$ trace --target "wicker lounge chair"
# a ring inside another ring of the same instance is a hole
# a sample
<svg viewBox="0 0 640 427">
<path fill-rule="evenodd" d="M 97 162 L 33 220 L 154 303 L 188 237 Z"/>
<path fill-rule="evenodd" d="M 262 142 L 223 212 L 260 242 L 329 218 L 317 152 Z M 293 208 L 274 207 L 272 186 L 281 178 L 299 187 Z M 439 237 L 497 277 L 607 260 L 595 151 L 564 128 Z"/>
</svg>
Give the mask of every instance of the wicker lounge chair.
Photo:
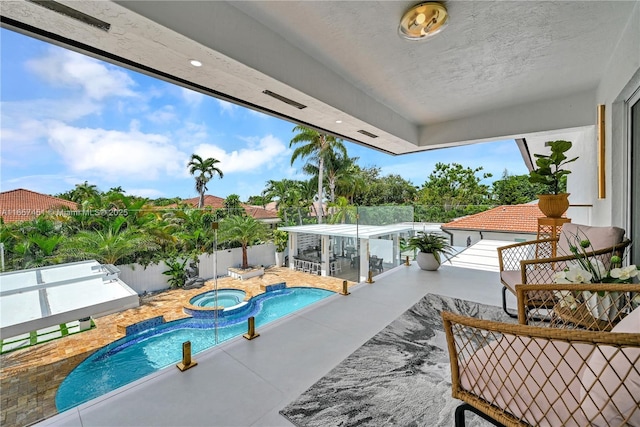
<svg viewBox="0 0 640 427">
<path fill-rule="evenodd" d="M 556 272 L 565 268 L 567 263 L 575 260 L 576 256 L 572 254 L 569 248 L 569 243 L 575 241 L 576 236 L 581 239 L 586 237 L 591 243 L 591 247 L 588 252 L 592 260 L 599 259 L 608 268 L 610 259 L 613 254 L 621 255 L 629 244 L 630 240 L 624 238 L 624 230 L 617 227 L 595 227 L 568 223 L 563 225 L 560 235 L 555 239 L 541 239 L 499 247 L 498 251 L 500 278 L 503 285 L 502 294 L 502 302 L 503 310 L 512 317 L 517 318 L 518 314 L 507 311 L 506 292 L 509 291 L 515 295 L 515 285 L 520 284 L 536 284 L 553 283 L 553 277 Z"/>
<path fill-rule="evenodd" d="M 554 297 L 546 305 L 565 308 L 579 314 L 575 317 L 554 315 L 555 320 L 539 327 L 535 316 L 520 316 L 520 321 L 528 324 L 511 324 L 464 317 L 450 313 L 442 313 L 449 348 L 452 376 L 452 396 L 465 402 L 456 410 L 456 427 L 464 426 L 466 410 L 471 410 L 499 426 L 587 426 L 640 426 L 640 310 L 638 306 L 639 284 L 605 284 L 598 288 L 588 285 L 517 285 L 519 307 L 524 307 L 530 297 L 537 297 L 541 290 Z M 606 321 L 581 312 L 584 303 L 583 292 L 589 289 L 615 294 L 616 315 Z"/>
</svg>

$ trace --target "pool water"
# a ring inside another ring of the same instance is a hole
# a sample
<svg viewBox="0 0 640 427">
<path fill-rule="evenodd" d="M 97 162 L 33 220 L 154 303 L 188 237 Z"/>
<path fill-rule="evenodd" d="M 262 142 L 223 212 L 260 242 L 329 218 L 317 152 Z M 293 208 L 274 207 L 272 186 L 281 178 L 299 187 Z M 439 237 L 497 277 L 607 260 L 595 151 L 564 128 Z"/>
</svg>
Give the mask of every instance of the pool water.
<svg viewBox="0 0 640 427">
<path fill-rule="evenodd" d="M 211 291 L 195 296 L 190 301 L 191 305 L 203 307 L 212 307 L 221 306 L 227 308 L 237 305 L 244 301 L 246 295 L 245 291 L 233 289 L 221 289 L 217 291 Z M 216 292 L 217 294 L 217 300 L 216 297 Z"/>
<path fill-rule="evenodd" d="M 254 315 L 257 328 L 329 296 L 335 292 L 314 288 L 287 288 L 258 295 L 250 300 L 253 309 L 238 316 L 225 319 L 223 323 L 218 323 L 218 342 L 215 341 L 214 323 L 212 319 L 199 319 L 189 318 L 166 323 L 126 337 L 116 341 L 100 349 L 83 361 L 63 380 L 56 394 L 56 408 L 61 412 L 100 396 L 170 365 L 178 363 L 182 358 L 182 343 L 189 340 L 194 354 L 247 332 L 247 318 Z"/>
</svg>

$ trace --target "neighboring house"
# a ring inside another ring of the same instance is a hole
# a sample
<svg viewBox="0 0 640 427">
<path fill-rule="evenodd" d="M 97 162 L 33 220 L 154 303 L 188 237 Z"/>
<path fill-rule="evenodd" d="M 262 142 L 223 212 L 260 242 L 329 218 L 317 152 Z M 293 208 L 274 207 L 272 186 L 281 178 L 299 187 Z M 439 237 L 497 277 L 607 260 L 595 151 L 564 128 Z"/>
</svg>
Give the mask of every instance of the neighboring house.
<svg viewBox="0 0 640 427">
<path fill-rule="evenodd" d="M 441 226 L 442 230 L 453 235 L 453 246 L 467 246 L 484 239 L 518 242 L 532 240 L 537 237 L 538 225 L 537 219 L 545 216 L 539 209 L 537 204 L 522 204 L 518 205 L 504 205 L 476 214 L 457 219 Z"/>
<path fill-rule="evenodd" d="M 70 211 L 77 211 L 78 207 L 77 203 L 67 200 L 47 195 L 24 189 L 16 189 L 0 193 L 0 215 L 6 223 L 31 220 L 45 212 L 50 212 L 63 214 Z"/>
<path fill-rule="evenodd" d="M 266 209 L 260 206 L 249 205 L 241 202 L 241 205 L 245 210 L 247 214 L 258 220 L 267 224 L 275 224 L 281 221 L 276 210 Z M 204 200 L 204 207 L 210 207 L 214 209 L 225 209 L 225 199 L 215 196 L 209 195 L 205 195 Z M 182 200 L 182 202 L 196 207 L 198 207 L 199 197 Z"/>
</svg>

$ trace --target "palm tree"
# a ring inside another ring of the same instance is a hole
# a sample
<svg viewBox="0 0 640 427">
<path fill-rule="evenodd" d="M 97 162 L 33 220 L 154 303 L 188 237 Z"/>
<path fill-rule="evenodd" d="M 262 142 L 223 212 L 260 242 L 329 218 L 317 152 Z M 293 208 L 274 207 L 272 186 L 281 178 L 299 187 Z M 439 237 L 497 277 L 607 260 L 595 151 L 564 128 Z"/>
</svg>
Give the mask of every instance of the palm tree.
<svg viewBox="0 0 640 427">
<path fill-rule="evenodd" d="M 288 221 L 286 208 L 289 207 L 290 195 L 293 188 L 293 181 L 286 179 L 278 181 L 272 180 L 267 181 L 267 186 L 263 192 L 264 197 L 270 201 L 276 199 L 276 208 L 280 214 L 282 212 L 285 225 Z"/>
<path fill-rule="evenodd" d="M 296 195 L 295 203 L 297 207 L 299 221 L 298 225 L 303 225 L 303 220 L 301 212 L 305 211 L 305 218 L 309 216 L 312 208 L 317 217 L 318 214 L 317 207 L 314 201 L 315 192 L 314 187 L 315 183 L 313 179 L 306 181 L 295 181 L 295 197 Z"/>
<path fill-rule="evenodd" d="M 82 203 L 85 201 L 94 199 L 96 196 L 100 195 L 100 191 L 97 189 L 96 185 L 89 184 L 88 181 L 84 181 L 84 184 L 75 184 L 75 189 L 71 191 L 71 200 L 78 203 Z"/>
<path fill-rule="evenodd" d="M 299 157 L 306 158 L 316 162 L 318 170 L 318 181 L 317 185 L 318 201 L 319 206 L 318 213 L 318 223 L 322 223 L 323 212 L 322 207 L 322 191 L 323 183 L 324 163 L 326 158 L 337 151 L 347 156 L 346 149 L 341 139 L 336 138 L 333 136 L 321 133 L 313 129 L 301 125 L 294 127 L 293 132 L 299 132 L 292 139 L 290 143 L 290 147 L 299 144 L 292 153 L 291 164 Z"/>
<path fill-rule="evenodd" d="M 334 203 L 336 200 L 336 191 L 338 184 L 342 184 L 342 186 L 347 186 L 354 180 L 353 171 L 353 167 L 358 159 L 358 157 L 350 158 L 352 157 L 345 156 L 338 152 L 329 152 L 325 159 L 325 171 L 327 184 L 329 188 L 329 202 Z M 308 164 L 303 167 L 304 172 L 317 176 L 318 176 L 318 169 L 316 165 Z"/>
<path fill-rule="evenodd" d="M 232 216 L 223 220 L 220 225 L 220 235 L 222 240 L 240 243 L 242 248 L 242 268 L 245 269 L 249 268 L 247 253 L 247 247 L 253 244 L 257 241 L 265 239 L 269 234 L 265 225 L 254 218 L 250 216 Z"/>
<path fill-rule="evenodd" d="M 155 250 L 158 246 L 152 237 L 133 228 L 125 227 L 126 219 L 122 217 L 118 217 L 109 223 L 105 223 L 104 229 L 93 231 L 82 231 L 62 242 L 62 252 L 70 259 L 94 259 L 103 264 L 115 264 L 120 261 L 130 260 L 130 258 L 138 253 Z"/>
<path fill-rule="evenodd" d="M 224 201 L 224 206 L 227 211 L 228 215 L 243 215 L 245 212 L 241 203 L 239 195 L 235 194 L 230 194 Z"/>
<path fill-rule="evenodd" d="M 218 167 L 214 166 L 221 161 L 213 158 L 202 159 L 202 157 L 196 154 L 192 154 L 191 159 L 188 164 L 190 174 L 195 176 L 195 188 L 199 195 L 199 199 L 198 208 L 202 208 L 204 204 L 204 195 L 207 189 L 206 184 L 217 174 L 221 178 L 223 178 L 223 172 Z"/>
<path fill-rule="evenodd" d="M 181 227 L 181 231 L 177 233 L 184 251 L 189 254 L 195 260 L 197 260 L 198 255 L 204 253 L 213 253 L 214 235 L 214 231 L 211 226 L 214 221 L 214 217 L 212 213 L 207 211 L 195 209 L 187 209 L 186 211 L 176 211 L 176 217 L 182 220 Z"/>
<path fill-rule="evenodd" d="M 356 207 L 350 204 L 347 198 L 342 196 L 339 196 L 336 202 L 330 204 L 329 206 L 333 208 L 333 212 L 329 220 L 330 224 L 338 224 L 353 223 L 355 219 L 357 214 Z"/>
<path fill-rule="evenodd" d="M 350 165 L 338 179 L 336 185 L 336 193 L 340 196 L 346 197 L 350 203 L 353 203 L 355 196 L 363 193 L 367 187 L 367 178 L 360 167 L 354 163 Z"/>
</svg>

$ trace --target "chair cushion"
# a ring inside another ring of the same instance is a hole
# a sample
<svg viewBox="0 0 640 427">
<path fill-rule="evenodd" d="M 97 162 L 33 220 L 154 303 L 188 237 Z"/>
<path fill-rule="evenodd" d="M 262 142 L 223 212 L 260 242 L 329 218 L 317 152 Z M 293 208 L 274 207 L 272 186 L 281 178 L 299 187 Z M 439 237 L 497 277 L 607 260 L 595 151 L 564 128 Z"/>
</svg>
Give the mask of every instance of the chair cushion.
<svg viewBox="0 0 640 427">
<path fill-rule="evenodd" d="M 626 316 L 613 328 L 611 332 L 640 333 L 640 307 L 636 307 L 630 314 Z"/>
<path fill-rule="evenodd" d="M 468 360 L 462 362 L 459 370 L 461 387 L 532 425 L 541 426 L 582 426 L 587 425 L 583 412 L 579 409 L 580 383 L 578 379 L 585 361 L 594 345 L 578 343 L 570 344 L 565 342 L 509 335 L 505 335 L 501 338 L 477 350 Z"/>
<path fill-rule="evenodd" d="M 564 223 L 559 237 L 557 255 L 562 256 L 572 254 L 568 244 L 577 244 L 580 240 L 587 239 L 591 242 L 590 250 L 598 250 L 608 248 L 622 242 L 625 234 L 625 230 L 620 228 L 611 226 L 603 227 L 599 227 L 589 226 L 571 223 Z"/>
<path fill-rule="evenodd" d="M 620 351 L 613 347 L 602 345 L 588 358 L 587 365 L 582 377 L 581 399 L 585 399 L 582 407 L 590 423 L 597 426 L 604 425 L 625 425 L 640 426 L 640 348 L 624 348 Z M 611 332 L 640 333 L 640 307 L 638 307 L 613 328 Z"/>
<path fill-rule="evenodd" d="M 522 276 L 520 270 L 508 270 L 500 272 L 500 277 L 502 282 L 511 292 L 515 294 L 515 284 L 522 284 Z"/>
</svg>

